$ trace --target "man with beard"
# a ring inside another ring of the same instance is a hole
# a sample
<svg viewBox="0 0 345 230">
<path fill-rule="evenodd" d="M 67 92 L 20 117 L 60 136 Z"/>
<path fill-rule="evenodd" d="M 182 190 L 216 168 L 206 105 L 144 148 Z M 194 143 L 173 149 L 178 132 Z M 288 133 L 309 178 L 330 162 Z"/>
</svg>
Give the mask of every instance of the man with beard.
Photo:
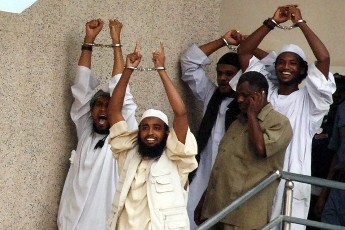
<svg viewBox="0 0 345 230">
<path fill-rule="evenodd" d="M 162 82 L 174 114 L 173 127 L 169 130 L 167 116 L 159 110 L 151 109 L 144 112 L 140 121 L 139 130 L 130 132 L 121 112 L 126 87 L 133 72 L 140 62 L 141 56 L 137 45 L 135 51 L 127 56 L 125 69 L 121 78 L 115 89 L 109 105 L 110 137 L 111 148 L 115 157 L 118 161 L 120 179 L 116 192 L 108 227 L 112 230 L 119 229 L 147 230 L 154 229 L 159 230 L 175 228 L 189 230 L 189 222 L 186 207 L 187 200 L 188 174 L 198 166 L 195 157 L 197 153 L 197 146 L 195 138 L 189 129 L 187 115 L 184 103 L 167 74 L 164 66 L 165 62 L 164 49 L 162 43 L 160 51 L 153 52 L 153 62 Z"/>
<path fill-rule="evenodd" d="M 292 137 L 292 130 L 288 119 L 283 115 L 274 110 L 271 104 L 267 102 L 268 83 L 264 76 L 260 73 L 252 71 L 244 73 L 239 79 L 236 90 L 237 100 L 241 112 L 240 113 L 238 119 L 233 122 L 221 141 L 218 154 L 212 171 L 202 207 L 202 219 L 206 219 L 211 217 L 223 209 L 245 192 L 253 187 L 269 174 L 276 170 L 282 170 L 285 151 Z M 270 214 L 274 195 L 278 184 L 277 180 L 252 198 L 236 210 L 224 218 L 211 229 L 260 229 L 269 222 Z"/>
<path fill-rule="evenodd" d="M 104 22 L 100 19 L 95 19 L 86 23 L 86 33 L 78 66 L 75 83 L 72 87 L 72 92 L 75 99 L 71 109 L 71 117 L 76 126 L 78 138 L 78 145 L 76 151 L 72 150 L 71 165 L 64 186 L 59 207 L 57 223 L 60 230 L 74 230 L 78 229 L 85 230 L 105 230 L 107 221 L 111 208 L 111 204 L 115 190 L 115 185 L 117 181 L 117 172 L 116 163 L 112 156 L 108 142 L 109 124 L 107 112 L 110 95 L 119 79 L 123 70 L 124 63 L 121 50 L 120 35 L 122 24 L 116 20 L 109 20 L 110 33 L 114 47 L 114 62 L 112 75 L 114 76 L 104 88 L 93 95 L 93 90 L 99 85 L 99 81 L 95 77 L 91 70 L 91 60 L 93 44 L 96 37 L 102 29 Z M 126 93 L 122 113 L 129 125 L 129 129 L 134 130 L 137 126 L 135 115 L 136 105 L 128 89 Z"/>
<path fill-rule="evenodd" d="M 209 56 L 221 48 L 228 44 L 233 45 L 238 45 L 243 36 L 236 30 L 229 30 L 222 37 L 197 47 L 195 43 L 185 51 L 181 57 L 181 66 L 182 74 L 181 79 L 186 82 L 196 98 L 202 104 L 203 112 L 203 118 L 200 124 L 196 137 L 198 145 L 198 153 L 197 158 L 199 165 L 197 169 L 190 175 L 190 186 L 188 204 L 188 214 L 190 219 L 191 229 L 195 229 L 196 225 L 194 221 L 194 211 L 207 186 L 210 174 L 218 152 L 219 142 L 228 128 L 239 112 L 235 98 L 235 93 L 229 84 L 230 80 L 234 79 L 238 79 L 242 72 L 240 70 L 241 68 L 237 53 L 230 52 L 226 53 L 218 60 L 216 68 L 217 76 L 217 85 L 206 75 L 205 66 L 212 64 Z"/>
<path fill-rule="evenodd" d="M 286 5 L 288 6 L 278 7 L 273 17 L 265 20 L 263 24 L 243 41 L 238 49 L 239 54 L 243 71 L 258 71 L 264 73 L 268 80 L 270 85 L 268 96 L 268 100 L 276 110 L 289 118 L 293 131 L 293 137 L 287 149 L 285 157 L 283 170 L 294 173 L 311 176 L 311 146 L 313 137 L 321 125 L 323 118 L 327 113 L 333 101 L 332 96 L 336 89 L 333 75 L 329 72 L 330 62 L 329 52 L 322 42 L 302 18 L 300 10 L 296 5 Z M 260 61 L 253 57 L 254 51 L 269 32 L 276 27 L 282 27 L 279 23 L 283 23 L 289 20 L 294 24 L 291 28 L 299 28 L 302 32 L 315 56 L 316 60 L 313 64 L 307 64 L 305 55 L 302 49 L 296 45 L 292 44 L 283 46 L 279 53 L 272 52 Z M 295 217 L 306 219 L 308 214 L 311 193 L 310 184 L 295 182 L 294 186 L 292 210 L 292 216 Z M 272 220 L 281 214 L 283 202 L 283 197 L 285 180 L 281 180 L 276 193 L 273 208 Z M 293 224 L 291 229 L 305 229 L 305 225 L 299 225 Z M 299 85 L 304 78 L 306 86 L 299 88 Z"/>
</svg>

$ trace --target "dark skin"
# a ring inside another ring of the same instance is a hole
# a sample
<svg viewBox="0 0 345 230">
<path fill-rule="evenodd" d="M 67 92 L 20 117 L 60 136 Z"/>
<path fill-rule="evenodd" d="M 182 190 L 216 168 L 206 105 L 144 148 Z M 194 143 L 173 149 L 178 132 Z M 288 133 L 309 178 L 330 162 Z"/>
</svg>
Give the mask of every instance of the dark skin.
<svg viewBox="0 0 345 230">
<path fill-rule="evenodd" d="M 108 119 L 108 105 L 111 98 L 105 97 L 100 97 L 96 99 L 96 100 L 94 105 L 91 110 L 91 117 L 92 117 L 96 132 L 104 134 L 107 133 L 110 127 Z M 103 28 L 104 24 L 103 20 L 99 19 L 95 19 L 88 21 L 85 25 L 85 29 L 86 33 L 84 39 L 84 43 L 94 43 L 96 38 Z M 113 47 L 114 59 L 113 68 L 112 72 L 112 76 L 122 73 L 124 64 L 121 47 Z M 120 44 L 121 42 L 120 38 L 122 26 L 122 23 L 115 19 L 114 20 L 110 19 L 109 22 L 109 26 L 110 34 L 113 44 Z M 88 50 L 82 50 L 79 60 L 78 65 L 86 67 L 91 69 L 92 59 L 92 52 Z"/>
<path fill-rule="evenodd" d="M 329 53 L 327 49 L 322 42 L 317 36 L 309 27 L 307 23 L 302 22 L 298 23 L 298 24 L 298 28 L 301 30 L 307 41 L 316 59 L 315 66 L 322 72 L 326 79 L 328 79 L 329 68 L 330 64 L 330 58 Z M 238 53 L 240 57 L 241 66 L 243 71 L 245 71 L 249 65 L 249 61 L 254 54 L 255 56 L 255 50 L 266 36 L 271 30 L 265 25 L 262 25 L 244 40 L 241 43 L 238 49 Z M 297 5 L 285 5 L 277 8 L 272 18 L 279 24 L 291 20 L 292 24 L 297 23 L 297 21 L 302 20 L 302 16 L 300 10 Z M 283 84 L 279 86 L 279 93 L 284 95 L 288 95 L 299 89 L 297 82 L 292 85 L 286 86 Z M 295 73 L 297 75 L 298 71 L 303 71 L 300 66 Z M 284 56 L 284 61 L 288 62 L 285 58 Z M 279 73 L 277 73 L 278 79 L 279 77 Z"/>
<path fill-rule="evenodd" d="M 91 116 L 93 120 L 94 125 L 96 129 L 96 132 L 101 133 L 107 133 L 110 127 L 109 122 L 107 118 L 108 114 L 107 115 L 108 106 L 110 99 L 109 97 L 101 97 L 97 98 L 91 110 Z"/>
<path fill-rule="evenodd" d="M 174 114 L 173 122 L 173 126 L 177 139 L 184 144 L 186 140 L 188 129 L 188 121 L 187 114 L 184 103 L 182 99 L 165 70 L 157 70 L 160 79 L 162 83 Z M 121 77 L 113 92 L 108 109 L 109 122 L 112 127 L 116 123 L 125 120 L 121 112 L 126 92 L 126 89 L 134 69 L 125 68 Z M 126 67 L 137 67 L 141 60 L 142 56 L 140 53 L 140 48 L 137 43 L 134 50 L 131 54 L 127 54 L 126 63 Z M 152 60 L 155 67 L 161 67 L 165 66 L 165 54 L 163 45 L 162 43 L 159 51 L 154 51 L 152 55 Z M 159 129 L 159 133 L 162 134 L 166 132 L 166 130 L 162 128 L 157 128 L 157 122 L 148 123 L 144 120 L 148 130 L 152 130 L 156 128 Z M 154 144 L 158 143 L 158 140 L 146 138 L 146 143 L 150 144 Z M 139 135 L 145 139 L 145 137 L 142 133 L 146 133 L 146 127 L 145 130 L 139 129 Z M 159 126 L 163 126 L 163 122 L 161 121 Z M 119 166 L 119 171 L 123 170 Z"/>
<path fill-rule="evenodd" d="M 248 126 L 248 130 L 249 138 L 250 142 L 255 149 L 256 154 L 261 157 L 266 157 L 266 151 L 263 132 L 262 131 L 257 118 L 258 115 L 264 106 L 268 104 L 265 91 L 258 91 L 247 82 L 243 82 L 237 86 L 236 90 L 237 94 L 237 101 L 239 105 L 241 112 L 240 116 L 243 118 L 247 118 Z"/>
<path fill-rule="evenodd" d="M 321 218 L 321 215 L 327 200 L 330 190 L 328 187 L 323 187 L 320 192 L 318 199 L 316 203 L 313 211 L 315 215 L 317 218 Z M 333 157 L 331 162 L 327 177 L 326 179 L 331 180 L 333 180 L 336 172 L 335 167 L 338 161 L 338 157 L 336 153 L 333 153 Z"/>
<path fill-rule="evenodd" d="M 223 38 L 227 41 L 229 45 L 233 45 L 235 46 L 239 45 L 242 40 L 244 39 L 244 35 L 240 34 L 237 30 L 230 30 L 223 35 L 223 37 L 210 42 L 200 46 L 199 48 L 205 53 L 205 55 L 209 56 L 216 51 L 226 45 L 223 39 Z M 233 91 L 229 84 L 229 82 L 236 74 L 239 70 L 238 68 L 232 65 L 224 64 L 217 64 L 216 70 L 217 72 L 217 81 L 218 87 L 221 93 L 230 96 Z"/>
<path fill-rule="evenodd" d="M 300 84 L 301 80 L 300 76 L 305 73 L 305 69 L 301 67 L 300 59 L 298 55 L 294 53 L 290 52 L 285 52 L 277 56 L 275 70 L 276 68 L 276 74 L 278 78 L 280 85 L 278 92 L 281 95 L 288 95 L 292 92 L 299 90 L 298 85 Z"/>
<path fill-rule="evenodd" d="M 95 19 L 86 23 L 85 27 L 86 33 L 85 37 L 84 38 L 84 43 L 94 43 L 95 40 L 98 34 L 99 34 L 103 27 L 104 23 L 101 19 Z M 91 68 L 91 64 L 92 52 L 91 52 L 87 50 L 82 50 L 81 56 L 80 56 L 78 64 L 80 66 L 84 66 L 89 68 L 90 70 Z"/>
<path fill-rule="evenodd" d="M 321 215 L 326 202 L 330 191 L 331 190 L 327 187 L 323 187 L 319 195 L 318 199 L 316 203 L 313 211 L 315 215 L 319 218 L 321 218 Z M 334 153 L 333 151 L 333 156 L 328 173 L 327 178 L 325 179 L 332 180 L 333 180 L 336 172 L 335 166 L 339 161 L 338 156 L 335 151 Z M 345 100 L 345 92 L 342 90 L 338 90 L 337 88 L 337 90 L 333 95 L 334 104 L 338 105 Z"/>
<path fill-rule="evenodd" d="M 231 65 L 225 64 L 217 64 L 217 69 L 216 67 L 217 73 L 217 81 L 218 87 L 221 93 L 226 95 L 229 96 L 233 93 L 233 91 L 229 84 L 229 82 L 236 74 L 239 70 L 237 67 Z"/>
<path fill-rule="evenodd" d="M 165 70 L 157 70 L 159 76 L 167 95 L 170 104 L 174 114 L 173 125 L 177 138 L 180 142 L 184 144 L 185 142 L 188 129 L 188 121 L 187 114 L 184 103 L 181 97 L 170 79 L 167 74 Z M 125 68 L 122 76 L 115 88 L 108 107 L 109 121 L 111 126 L 116 123 L 124 119 L 121 113 L 122 108 L 125 95 L 126 88 L 129 82 L 131 76 L 133 72 L 133 70 L 129 68 Z M 132 54 L 127 55 L 126 62 L 126 67 L 137 67 L 141 61 L 141 57 L 139 45 L 137 44 Z M 152 60 L 155 67 L 161 67 L 165 66 L 165 54 L 162 42 L 159 51 L 154 51 L 152 55 Z"/>
<path fill-rule="evenodd" d="M 276 74 L 280 83 L 278 93 L 282 95 L 288 95 L 298 90 L 299 80 L 298 82 L 299 75 L 305 71 L 301 66 L 300 62 L 296 56 L 296 54 L 292 55 L 290 52 L 286 52 L 277 57 Z M 328 50 L 322 42 L 305 22 L 301 22 L 296 25 L 302 32 L 306 39 L 316 59 L 315 65 L 320 71 L 327 80 L 328 76 L 330 64 L 330 56 Z M 243 71 L 247 69 L 249 61 L 254 54 L 254 51 L 271 30 L 266 25 L 262 25 L 250 35 L 249 35 L 247 39 L 243 41 L 238 49 L 238 53 L 240 57 L 241 66 Z M 272 17 L 278 24 L 286 22 L 289 20 L 294 24 L 303 19 L 301 12 L 297 5 L 279 6 Z M 325 201 L 323 200 L 318 204 L 316 205 L 318 214 L 323 207 Z"/>
<path fill-rule="evenodd" d="M 237 86 L 236 90 L 237 100 L 241 111 L 240 115 L 239 120 L 246 120 L 248 124 L 248 131 L 250 143 L 251 143 L 255 150 L 255 153 L 260 157 L 266 157 L 266 151 L 264 139 L 264 135 L 259 124 L 257 117 L 261 110 L 268 104 L 267 100 L 267 96 L 266 92 L 262 90 L 258 90 L 253 87 L 247 82 L 243 82 Z M 206 220 L 202 220 L 201 217 L 202 206 L 204 202 L 205 192 L 199 202 L 195 210 L 194 215 L 194 220 L 197 225 L 201 224 Z"/>
<path fill-rule="evenodd" d="M 147 117 L 140 122 L 140 130 L 139 134 L 142 141 L 145 145 L 149 146 L 153 146 L 158 144 L 162 142 L 163 139 L 169 132 L 170 131 L 165 129 L 165 124 L 161 119 L 154 117 Z"/>
</svg>

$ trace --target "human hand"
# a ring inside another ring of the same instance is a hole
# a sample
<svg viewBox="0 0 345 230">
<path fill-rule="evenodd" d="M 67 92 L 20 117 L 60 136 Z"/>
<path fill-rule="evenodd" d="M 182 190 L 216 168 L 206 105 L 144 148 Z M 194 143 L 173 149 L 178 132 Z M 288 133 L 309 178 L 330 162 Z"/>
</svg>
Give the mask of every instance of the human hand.
<svg viewBox="0 0 345 230">
<path fill-rule="evenodd" d="M 99 34 L 103 27 L 104 23 L 101 19 L 94 19 L 86 23 L 85 28 L 86 26 L 86 34 L 84 40 L 85 43 L 94 43 L 94 41 L 97 35 Z"/>
<path fill-rule="evenodd" d="M 326 202 L 326 200 L 325 199 L 321 199 L 319 198 L 316 203 L 313 210 L 314 215 L 319 219 L 321 218 L 321 215 Z"/>
<path fill-rule="evenodd" d="M 160 67 L 165 67 L 165 56 L 164 47 L 162 42 L 160 42 L 160 51 L 154 51 L 152 56 L 152 60 L 154 64 L 154 66 L 155 68 Z"/>
<path fill-rule="evenodd" d="M 256 117 L 264 106 L 265 100 L 265 91 L 260 91 L 258 92 L 254 92 L 249 99 L 249 104 L 247 110 L 247 115 L 251 115 L 251 114 L 255 116 Z"/>
<path fill-rule="evenodd" d="M 241 42 L 245 40 L 245 38 L 246 40 L 249 35 L 242 35 L 241 37 L 241 41 L 240 39 L 239 44 L 241 44 Z"/>
<path fill-rule="evenodd" d="M 118 44 L 120 43 L 120 38 L 121 30 L 123 26 L 121 22 L 119 20 L 115 19 L 114 20 L 110 19 L 109 20 L 109 24 L 110 34 L 113 41 L 113 43 Z"/>
<path fill-rule="evenodd" d="M 206 192 L 204 192 L 197 205 L 194 211 L 194 221 L 196 224 L 197 225 L 201 225 L 205 220 L 206 219 L 202 219 L 202 210 Z"/>
<path fill-rule="evenodd" d="M 290 18 L 293 24 L 295 24 L 297 21 L 302 19 L 301 11 L 300 10 L 297 6 L 298 5 L 289 5 L 289 8 Z"/>
<path fill-rule="evenodd" d="M 233 45 L 239 45 L 240 43 L 244 38 L 242 34 L 238 31 L 233 29 L 234 30 L 231 30 L 225 33 L 223 37 L 228 43 L 228 44 Z"/>
<path fill-rule="evenodd" d="M 274 21 L 276 21 L 278 24 L 283 23 L 287 21 L 291 18 L 291 14 L 289 10 L 289 7 L 293 6 L 297 7 L 297 5 L 286 5 L 284 6 L 279 6 L 275 12 L 273 17 L 272 17 Z"/>
<path fill-rule="evenodd" d="M 136 43 L 136 45 L 133 53 L 127 55 L 126 60 L 126 67 L 137 67 L 139 64 L 141 60 L 142 55 L 140 53 L 140 47 L 139 43 Z"/>
</svg>

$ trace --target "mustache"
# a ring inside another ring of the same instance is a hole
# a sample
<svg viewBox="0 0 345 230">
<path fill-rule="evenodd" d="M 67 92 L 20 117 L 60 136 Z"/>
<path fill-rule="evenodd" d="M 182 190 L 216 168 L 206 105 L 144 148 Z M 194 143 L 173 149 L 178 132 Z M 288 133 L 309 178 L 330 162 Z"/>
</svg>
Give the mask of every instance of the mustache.
<svg viewBox="0 0 345 230">
<path fill-rule="evenodd" d="M 166 147 L 166 143 L 168 135 L 169 134 L 166 134 L 160 143 L 157 144 L 153 146 L 149 146 L 145 144 L 142 140 L 139 135 L 137 140 L 138 142 L 138 151 L 140 155 L 144 158 L 148 158 L 153 159 L 160 157 L 163 153 Z"/>
</svg>

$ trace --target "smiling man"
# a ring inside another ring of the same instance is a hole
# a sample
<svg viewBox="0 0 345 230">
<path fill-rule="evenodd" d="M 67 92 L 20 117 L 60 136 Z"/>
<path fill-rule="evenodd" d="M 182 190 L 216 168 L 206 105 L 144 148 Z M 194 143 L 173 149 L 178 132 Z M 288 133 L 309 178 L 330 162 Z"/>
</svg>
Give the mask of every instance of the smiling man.
<svg viewBox="0 0 345 230">
<path fill-rule="evenodd" d="M 289 118 L 293 131 L 293 137 L 287 149 L 285 157 L 283 170 L 294 173 L 311 176 L 311 150 L 312 138 L 320 127 L 323 119 L 327 113 L 333 101 L 332 96 L 336 88 L 333 75 L 329 72 L 330 62 L 330 58 L 328 50 L 322 42 L 302 18 L 300 10 L 296 5 L 286 5 L 288 6 L 278 7 L 272 18 L 265 20 L 263 24 L 243 41 L 238 49 L 239 54 L 243 71 L 258 71 L 264 74 L 267 78 L 270 85 L 268 93 L 268 100 L 276 110 Z M 296 45 L 290 44 L 283 46 L 278 53 L 272 52 L 259 62 L 254 56 L 254 51 L 269 32 L 280 24 L 289 20 L 294 26 L 291 28 L 300 28 L 317 60 L 307 66 L 306 57 L 302 49 Z M 310 185 L 302 183 L 295 182 L 294 186 L 292 210 L 292 216 L 306 219 L 308 214 L 311 192 Z M 279 216 L 282 210 L 284 186 L 285 180 L 281 180 L 274 200 L 272 219 Z M 301 225 L 293 224 L 291 229 L 305 229 L 305 226 Z M 304 78 L 306 86 L 299 88 L 299 85 Z"/>
<path fill-rule="evenodd" d="M 167 117 L 166 118 L 165 114 L 157 110 L 149 109 L 143 113 L 141 121 L 139 127 L 139 133 L 137 141 L 138 141 L 138 150 L 140 155 L 145 158 L 146 157 L 153 158 L 160 157 L 166 145 L 166 141 L 169 133 L 169 129 Z"/>
<path fill-rule="evenodd" d="M 188 174 L 198 166 L 195 157 L 197 153 L 197 144 L 194 136 L 190 131 L 184 103 L 165 70 L 165 57 L 162 43 L 160 51 L 155 51 L 152 57 L 155 69 L 157 70 L 166 92 L 170 104 L 174 114 L 173 126 L 169 129 L 167 116 L 159 110 L 153 109 L 146 110 L 142 115 L 139 125 L 139 129 L 132 132 L 128 129 L 127 123 L 121 113 L 126 88 L 132 74 L 140 62 L 141 56 L 137 45 L 135 51 L 127 56 L 125 70 L 112 95 L 109 108 L 110 134 L 110 142 L 114 157 L 118 160 L 119 173 L 120 179 L 114 199 L 112 211 L 109 221 L 108 229 L 146 230 L 157 229 L 177 229 L 190 230 L 186 206 L 188 186 Z"/>
</svg>

